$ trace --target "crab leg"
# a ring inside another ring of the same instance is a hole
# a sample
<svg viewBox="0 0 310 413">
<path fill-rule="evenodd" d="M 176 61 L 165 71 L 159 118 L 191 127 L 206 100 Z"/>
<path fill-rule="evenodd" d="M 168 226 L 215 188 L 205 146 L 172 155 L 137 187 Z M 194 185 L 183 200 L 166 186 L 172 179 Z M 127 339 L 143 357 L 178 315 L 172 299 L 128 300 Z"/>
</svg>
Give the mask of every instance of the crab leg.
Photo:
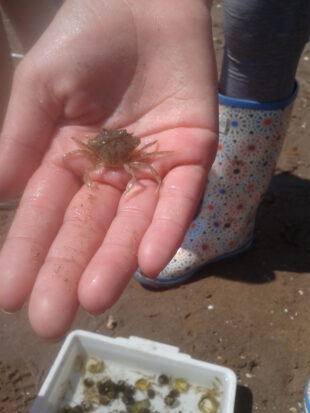
<svg viewBox="0 0 310 413">
<path fill-rule="evenodd" d="M 126 172 L 130 174 L 131 176 L 131 178 L 126 187 L 124 194 L 125 195 L 129 192 L 135 183 L 136 181 L 136 175 L 132 167 L 128 164 L 124 164 L 123 166 Z"/>
<path fill-rule="evenodd" d="M 63 160 L 65 161 L 69 158 L 73 157 L 77 155 L 84 155 L 87 159 L 93 163 L 97 162 L 96 161 L 96 156 L 93 155 L 89 150 L 83 149 L 77 149 L 64 154 L 63 156 Z"/>
<path fill-rule="evenodd" d="M 156 151 L 154 152 L 145 152 L 139 153 L 139 155 L 138 159 L 141 160 L 152 157 L 159 156 L 164 156 L 169 155 L 174 151 Z"/>
<path fill-rule="evenodd" d="M 156 140 L 145 145 L 134 153 L 133 158 L 138 160 L 142 160 L 149 157 L 160 156 L 164 156 L 172 153 L 172 151 L 159 151 L 149 152 L 145 152 L 145 149 L 154 145 L 154 144 L 158 142 Z"/>
<path fill-rule="evenodd" d="M 77 149 L 64 154 L 63 157 L 63 159 L 67 159 L 79 154 L 86 156 L 88 159 L 93 160 L 93 158 L 90 153 L 88 146 L 86 144 L 79 140 L 75 137 L 71 137 L 71 139 L 82 149 Z"/>
<path fill-rule="evenodd" d="M 83 155 L 89 159 L 92 163 L 94 161 L 94 157 L 92 157 L 88 150 L 78 149 L 70 152 L 66 153 L 63 155 L 63 159 L 64 161 L 69 160 L 67 159 L 73 157 L 76 155 Z M 90 177 L 90 172 L 95 169 L 97 169 L 93 166 L 89 166 L 91 167 L 86 168 L 83 178 L 84 183 L 90 188 L 92 183 L 92 181 Z"/>
<path fill-rule="evenodd" d="M 63 160 L 67 160 L 69 158 L 73 157 L 77 155 L 83 155 L 89 157 L 89 152 L 87 150 L 81 149 L 76 149 L 78 150 L 74 150 L 67 153 L 63 154 Z"/>
<path fill-rule="evenodd" d="M 77 149 L 64 154 L 63 156 L 63 160 L 65 161 L 77 155 L 82 155 L 86 157 L 93 165 L 87 168 L 86 169 L 84 173 L 83 180 L 86 185 L 90 188 L 92 184 L 92 181 L 90 176 L 90 172 L 95 169 L 97 169 L 94 165 L 96 161 L 96 157 L 90 152 L 87 146 L 87 145 L 73 137 L 71 138 L 80 146 L 86 149 Z"/>
<path fill-rule="evenodd" d="M 153 141 L 146 144 L 135 152 L 139 153 L 142 152 L 147 148 L 152 146 L 157 143 L 157 139 L 156 141 Z"/>
<path fill-rule="evenodd" d="M 84 149 L 89 150 L 88 146 L 86 145 L 88 144 L 86 144 L 75 137 L 72 136 L 71 139 L 79 146 Z"/>
<path fill-rule="evenodd" d="M 88 188 L 91 188 L 92 186 L 92 180 L 90 176 L 90 173 L 98 168 L 94 166 L 89 166 L 91 167 L 86 168 L 84 172 L 83 180 L 85 184 L 86 184 Z"/>
<path fill-rule="evenodd" d="M 139 169 L 140 168 L 149 169 L 149 170 L 155 179 L 158 184 L 157 191 L 158 191 L 162 181 L 158 173 L 154 167 L 149 164 L 138 161 L 134 161 L 130 163 L 130 166 L 133 168 Z"/>
</svg>

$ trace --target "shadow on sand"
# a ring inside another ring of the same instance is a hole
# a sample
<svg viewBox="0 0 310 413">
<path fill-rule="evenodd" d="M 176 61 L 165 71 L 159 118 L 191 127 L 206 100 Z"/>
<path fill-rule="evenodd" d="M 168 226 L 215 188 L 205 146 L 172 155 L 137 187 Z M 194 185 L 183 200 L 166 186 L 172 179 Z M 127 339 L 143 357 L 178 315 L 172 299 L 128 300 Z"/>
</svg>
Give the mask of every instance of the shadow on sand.
<svg viewBox="0 0 310 413">
<path fill-rule="evenodd" d="M 249 250 L 241 255 L 209 265 L 204 266 L 199 272 L 188 281 L 190 283 L 195 282 L 209 275 L 213 275 L 247 283 L 259 284 L 273 281 L 275 277 L 275 271 L 279 271 L 301 273 L 310 272 L 310 207 L 310 181 L 295 176 L 288 173 L 282 173 L 273 177 L 270 187 L 259 208 L 257 216 L 253 243 Z"/>
</svg>

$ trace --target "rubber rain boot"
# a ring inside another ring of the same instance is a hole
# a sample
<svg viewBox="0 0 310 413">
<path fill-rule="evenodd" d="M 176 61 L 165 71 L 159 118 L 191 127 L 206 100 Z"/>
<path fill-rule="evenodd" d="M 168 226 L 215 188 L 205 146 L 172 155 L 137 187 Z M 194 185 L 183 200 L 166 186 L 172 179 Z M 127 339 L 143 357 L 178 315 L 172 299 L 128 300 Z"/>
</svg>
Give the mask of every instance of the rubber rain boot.
<svg viewBox="0 0 310 413">
<path fill-rule="evenodd" d="M 249 248 L 252 242 L 256 213 L 261 200 L 269 185 L 284 139 L 294 100 L 297 94 L 298 87 L 297 82 L 294 92 L 288 99 L 279 102 L 263 103 L 219 96 L 219 141 L 217 155 L 209 174 L 205 191 L 198 210 L 187 232 L 182 244 L 171 261 L 156 278 L 149 278 L 142 275 L 139 269 L 135 273 L 135 279 L 143 285 L 156 288 L 168 288 L 182 283 L 190 278 L 198 269 L 207 264 L 234 256 L 243 252 Z"/>
</svg>

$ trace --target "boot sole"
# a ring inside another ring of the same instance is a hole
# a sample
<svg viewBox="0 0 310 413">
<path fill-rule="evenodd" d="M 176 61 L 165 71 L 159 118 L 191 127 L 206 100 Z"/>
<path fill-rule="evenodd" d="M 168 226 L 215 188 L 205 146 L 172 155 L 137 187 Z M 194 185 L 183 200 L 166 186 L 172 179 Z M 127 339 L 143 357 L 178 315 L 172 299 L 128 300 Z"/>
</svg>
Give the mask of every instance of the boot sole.
<svg viewBox="0 0 310 413">
<path fill-rule="evenodd" d="M 188 272 L 182 276 L 164 280 L 149 279 L 140 275 L 136 274 L 134 275 L 134 279 L 139 282 L 142 286 L 150 289 L 154 289 L 158 290 L 172 288 L 179 285 L 184 283 L 190 279 L 195 273 L 205 266 L 211 264 L 234 257 L 241 254 L 245 252 L 249 249 L 253 241 L 253 237 L 248 242 L 241 247 L 233 251 L 214 258 L 206 262 L 198 267 L 194 270 Z"/>
</svg>

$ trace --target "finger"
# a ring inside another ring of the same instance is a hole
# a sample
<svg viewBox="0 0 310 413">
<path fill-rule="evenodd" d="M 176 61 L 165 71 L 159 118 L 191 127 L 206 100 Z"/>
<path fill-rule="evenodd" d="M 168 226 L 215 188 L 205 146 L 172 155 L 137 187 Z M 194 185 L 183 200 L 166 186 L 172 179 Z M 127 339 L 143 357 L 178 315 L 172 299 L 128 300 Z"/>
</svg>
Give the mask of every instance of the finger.
<svg viewBox="0 0 310 413">
<path fill-rule="evenodd" d="M 133 187 L 129 194 L 122 197 L 120 203 L 117 214 L 101 246 L 87 268 L 81 279 L 79 286 L 79 299 L 82 306 L 89 312 L 96 313 L 103 311 L 114 303 L 118 298 L 124 289 L 137 267 L 137 253 L 140 241 L 143 235 L 150 223 L 158 197 L 156 190 L 156 183 L 150 180 L 142 180 Z"/>
<path fill-rule="evenodd" d="M 1 61 L 0 70 L 0 88 L 1 92 L 0 99 L 0 129 L 2 124 L 7 103 L 8 97 L 9 99 L 10 88 L 13 70 L 12 59 L 10 53 L 10 46 L 6 34 L 2 19 L 0 21 L 0 63 Z"/>
<path fill-rule="evenodd" d="M 29 295 L 39 269 L 43 262 L 49 247 L 61 224 L 65 210 L 74 193 L 78 190 L 79 184 L 75 177 L 69 172 L 50 164 L 46 164 L 41 166 L 31 179 L 24 194 L 10 230 L 0 253 L 0 307 L 8 311 L 16 311 L 21 307 Z"/>
<path fill-rule="evenodd" d="M 175 168 L 167 175 L 160 191 L 160 198 L 151 224 L 145 234 L 140 245 L 138 255 L 140 269 L 144 275 L 152 277 L 156 276 L 169 262 L 182 241 L 197 207 L 205 181 L 206 171 L 202 166 L 196 165 L 187 165 Z"/>
<path fill-rule="evenodd" d="M 62 336 L 70 326 L 74 318 L 78 305 L 77 290 L 80 277 L 91 258 L 100 245 L 116 211 L 120 196 L 120 191 L 107 185 L 97 185 L 91 190 L 84 185 L 71 202 L 65 214 L 64 221 L 48 253 L 45 261 L 39 273 L 30 299 L 29 314 L 31 325 L 38 335 L 45 338 L 56 338 Z"/>
<path fill-rule="evenodd" d="M 0 145 L 0 199 L 6 199 L 14 197 L 22 192 L 29 178 L 40 163 L 43 155 L 47 148 L 56 122 L 59 116 L 60 110 L 59 104 L 52 99 L 48 91 L 40 80 L 40 76 L 35 73 L 35 68 L 29 60 L 26 63 L 22 62 L 15 72 L 11 95 L 1 134 Z"/>
</svg>

